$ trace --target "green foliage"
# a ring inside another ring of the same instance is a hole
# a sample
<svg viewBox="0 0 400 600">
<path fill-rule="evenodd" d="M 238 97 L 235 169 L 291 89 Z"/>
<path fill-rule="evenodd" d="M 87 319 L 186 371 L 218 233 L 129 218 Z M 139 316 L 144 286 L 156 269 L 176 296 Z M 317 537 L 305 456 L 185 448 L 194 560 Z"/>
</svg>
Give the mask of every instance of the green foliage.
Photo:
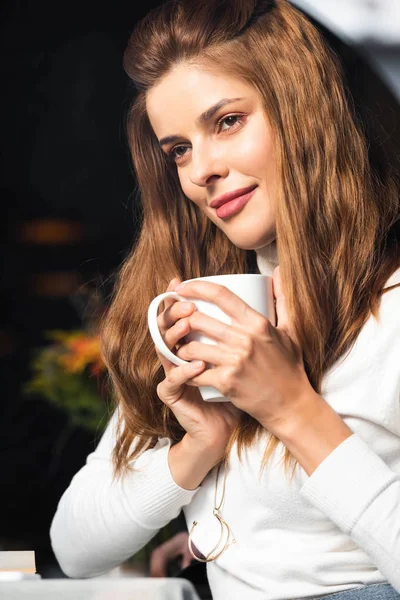
<svg viewBox="0 0 400 600">
<path fill-rule="evenodd" d="M 63 410 L 68 416 L 68 422 L 67 432 L 76 427 L 81 427 L 97 435 L 103 431 L 108 421 L 108 409 L 106 395 L 103 391 L 105 380 L 105 368 L 100 356 L 99 341 L 97 336 L 80 330 L 67 332 L 58 330 L 46 333 L 49 344 L 35 351 L 32 358 L 31 365 L 32 379 L 22 387 L 24 392 L 27 396 L 39 396 Z M 172 523 L 162 528 L 144 547 L 129 560 L 127 564 L 140 564 L 148 569 L 151 552 L 158 546 L 169 539 L 174 535 Z M 62 450 L 57 451 L 57 459 L 59 461 Z"/>
<path fill-rule="evenodd" d="M 22 389 L 27 396 L 36 395 L 41 397 L 60 408 L 68 414 L 71 426 L 82 427 L 89 431 L 97 433 L 106 425 L 107 403 L 101 392 L 101 387 L 104 383 L 104 374 L 94 374 L 90 371 L 94 363 L 83 364 L 80 370 L 68 368 L 66 360 L 71 354 L 71 350 L 65 345 L 65 341 L 72 340 L 75 332 L 67 335 L 60 332 L 54 332 L 51 338 L 60 340 L 36 351 L 33 356 L 31 364 L 32 378 Z"/>
</svg>

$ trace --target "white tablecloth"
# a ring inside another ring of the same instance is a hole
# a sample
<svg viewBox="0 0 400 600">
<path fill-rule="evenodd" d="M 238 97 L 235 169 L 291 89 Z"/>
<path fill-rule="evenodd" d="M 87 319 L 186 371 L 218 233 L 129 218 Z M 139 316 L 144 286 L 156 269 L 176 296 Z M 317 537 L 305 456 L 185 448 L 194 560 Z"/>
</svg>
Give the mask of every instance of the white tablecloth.
<svg viewBox="0 0 400 600">
<path fill-rule="evenodd" d="M 0 583 L 0 600 L 131 600 L 200 600 L 192 583 L 188 580 L 176 578 L 125 578 L 108 578 L 78 580 L 66 579 L 43 579 L 36 581 L 23 580 L 16 582 L 8 582 Z"/>
</svg>

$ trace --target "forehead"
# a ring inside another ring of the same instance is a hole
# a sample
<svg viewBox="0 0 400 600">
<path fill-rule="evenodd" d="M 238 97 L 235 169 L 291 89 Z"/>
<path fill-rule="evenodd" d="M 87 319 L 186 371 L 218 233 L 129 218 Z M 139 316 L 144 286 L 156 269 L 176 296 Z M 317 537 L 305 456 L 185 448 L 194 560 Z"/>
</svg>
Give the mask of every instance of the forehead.
<svg viewBox="0 0 400 600">
<path fill-rule="evenodd" d="M 176 66 L 156 85 L 147 92 L 146 101 L 146 107 L 149 119 L 155 132 L 160 136 L 171 131 L 184 121 L 188 123 L 193 121 L 204 111 L 223 98 L 250 97 L 256 95 L 255 89 L 241 78 L 229 75 L 225 75 L 221 72 L 183 63 Z"/>
</svg>

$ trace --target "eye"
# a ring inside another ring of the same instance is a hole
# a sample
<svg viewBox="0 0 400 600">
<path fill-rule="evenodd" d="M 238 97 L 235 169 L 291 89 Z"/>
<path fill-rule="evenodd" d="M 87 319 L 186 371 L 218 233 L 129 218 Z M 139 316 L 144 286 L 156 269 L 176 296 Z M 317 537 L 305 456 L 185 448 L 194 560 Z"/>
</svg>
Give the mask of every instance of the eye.
<svg viewBox="0 0 400 600">
<path fill-rule="evenodd" d="M 170 150 L 167 155 L 169 160 L 170 159 L 174 162 L 180 161 L 178 160 L 182 158 L 185 156 L 185 152 L 181 154 L 176 152 L 182 150 L 184 151 L 189 147 L 185 146 L 176 146 Z"/>
<path fill-rule="evenodd" d="M 225 116 L 218 120 L 216 124 L 217 130 L 222 133 L 231 131 L 241 127 L 244 120 L 244 115 L 238 115 L 234 114 Z M 179 163 L 185 157 L 186 151 L 190 148 L 187 146 L 177 145 L 170 150 L 167 154 L 168 159 L 175 163 Z M 228 125 L 225 129 L 221 129 L 221 126 L 224 122 Z"/>
<path fill-rule="evenodd" d="M 218 127 L 225 122 L 229 123 L 227 128 L 222 130 L 223 131 L 228 131 L 234 129 L 235 129 L 242 124 L 244 118 L 243 115 L 227 115 L 229 116 L 225 116 L 218 121 L 217 124 Z M 230 120 L 234 119 L 233 124 Z M 230 123 L 227 122 L 230 121 Z"/>
</svg>

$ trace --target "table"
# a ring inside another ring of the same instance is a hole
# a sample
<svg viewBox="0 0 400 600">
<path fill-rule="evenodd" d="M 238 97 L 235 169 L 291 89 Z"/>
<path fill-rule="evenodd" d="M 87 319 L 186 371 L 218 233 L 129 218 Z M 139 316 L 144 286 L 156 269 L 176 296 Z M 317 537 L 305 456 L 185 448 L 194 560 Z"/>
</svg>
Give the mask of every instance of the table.
<svg viewBox="0 0 400 600">
<path fill-rule="evenodd" d="M 176 578 L 149 578 L 125 577 L 123 578 L 73 579 L 43 579 L 35 581 L 24 580 L 16 582 L 6 582 L 0 583 L 0 600 L 132 600 L 200 600 L 192 583 L 186 579 Z"/>
</svg>

